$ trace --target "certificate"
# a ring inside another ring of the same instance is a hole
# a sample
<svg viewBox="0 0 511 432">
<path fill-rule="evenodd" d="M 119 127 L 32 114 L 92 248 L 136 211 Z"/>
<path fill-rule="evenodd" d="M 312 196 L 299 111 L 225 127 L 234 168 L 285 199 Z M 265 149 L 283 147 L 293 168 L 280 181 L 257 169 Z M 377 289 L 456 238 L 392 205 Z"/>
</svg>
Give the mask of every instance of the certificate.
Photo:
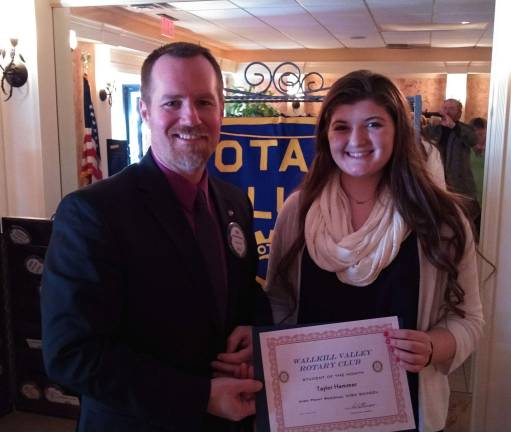
<svg viewBox="0 0 511 432">
<path fill-rule="evenodd" d="M 415 428 L 406 372 L 393 360 L 389 346 L 385 342 L 384 331 L 393 328 L 399 328 L 396 316 L 376 319 L 259 332 L 259 338 L 254 344 L 256 353 L 256 375 L 261 373 L 257 365 L 262 365 L 262 374 L 264 378 L 266 403 L 258 401 L 257 423 L 259 432 L 315 432 L 330 431 L 385 432 L 406 430 Z"/>
</svg>

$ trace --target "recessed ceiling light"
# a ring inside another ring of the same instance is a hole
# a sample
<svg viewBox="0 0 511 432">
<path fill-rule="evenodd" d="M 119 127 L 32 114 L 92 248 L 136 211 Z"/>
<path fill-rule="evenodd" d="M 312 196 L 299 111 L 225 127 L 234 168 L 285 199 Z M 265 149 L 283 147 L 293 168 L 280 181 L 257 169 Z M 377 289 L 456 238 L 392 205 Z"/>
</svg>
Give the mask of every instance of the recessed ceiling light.
<svg viewBox="0 0 511 432">
<path fill-rule="evenodd" d="M 420 31 L 438 31 L 467 30 L 486 30 L 488 23 L 486 22 L 476 22 L 472 23 L 468 23 L 464 24 L 458 23 L 435 23 L 413 24 L 384 24 L 380 25 L 380 31 L 405 31 L 409 32 Z"/>
</svg>

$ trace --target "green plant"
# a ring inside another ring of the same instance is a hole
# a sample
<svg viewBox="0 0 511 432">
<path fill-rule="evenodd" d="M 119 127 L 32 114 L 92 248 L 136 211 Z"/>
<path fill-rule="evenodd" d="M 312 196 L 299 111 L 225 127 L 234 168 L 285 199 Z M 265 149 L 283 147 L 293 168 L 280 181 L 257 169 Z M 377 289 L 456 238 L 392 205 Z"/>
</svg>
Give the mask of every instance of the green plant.
<svg viewBox="0 0 511 432">
<path fill-rule="evenodd" d="M 225 117 L 271 117 L 280 115 L 279 111 L 272 106 L 263 102 L 238 102 L 231 102 L 225 104 Z M 252 87 L 249 91 L 253 92 Z"/>
</svg>

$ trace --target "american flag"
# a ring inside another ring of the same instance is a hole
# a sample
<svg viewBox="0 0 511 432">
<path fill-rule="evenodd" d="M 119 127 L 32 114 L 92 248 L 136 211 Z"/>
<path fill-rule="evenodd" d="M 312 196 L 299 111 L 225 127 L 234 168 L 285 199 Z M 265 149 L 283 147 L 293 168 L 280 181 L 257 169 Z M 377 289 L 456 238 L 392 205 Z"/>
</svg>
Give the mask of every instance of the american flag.
<svg viewBox="0 0 511 432">
<path fill-rule="evenodd" d="M 100 167 L 100 154 L 98 130 L 94 110 L 92 103 L 90 88 L 86 75 L 83 79 L 84 122 L 84 137 L 82 149 L 82 154 L 81 171 L 80 175 L 83 180 L 84 178 L 86 185 L 102 179 L 102 173 Z"/>
</svg>

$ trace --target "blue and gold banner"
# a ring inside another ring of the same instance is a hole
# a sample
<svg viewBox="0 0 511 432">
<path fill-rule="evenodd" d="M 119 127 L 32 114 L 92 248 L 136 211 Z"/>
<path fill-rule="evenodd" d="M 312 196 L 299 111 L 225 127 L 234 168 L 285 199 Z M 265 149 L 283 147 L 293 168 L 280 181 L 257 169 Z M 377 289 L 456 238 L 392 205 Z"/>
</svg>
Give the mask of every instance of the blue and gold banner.
<svg viewBox="0 0 511 432">
<path fill-rule="evenodd" d="M 316 119 L 311 117 L 285 118 L 272 118 L 225 118 L 223 122 L 220 142 L 208 168 L 211 174 L 239 186 L 250 198 L 254 207 L 254 229 L 258 247 L 259 261 L 258 280 L 264 283 L 273 229 L 277 214 L 286 198 L 295 190 L 310 166 L 314 151 L 314 133 Z"/>
</svg>

